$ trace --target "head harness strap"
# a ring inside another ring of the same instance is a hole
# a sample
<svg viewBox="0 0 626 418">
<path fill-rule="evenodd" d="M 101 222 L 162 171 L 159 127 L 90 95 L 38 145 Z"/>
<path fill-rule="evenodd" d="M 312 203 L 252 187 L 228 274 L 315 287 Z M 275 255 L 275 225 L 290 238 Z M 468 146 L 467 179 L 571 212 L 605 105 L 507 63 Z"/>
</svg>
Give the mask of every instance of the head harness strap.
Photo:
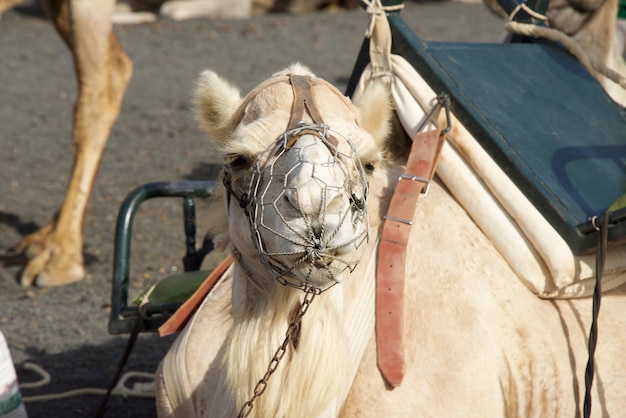
<svg viewBox="0 0 626 418">
<path fill-rule="evenodd" d="M 297 130 L 298 133 L 291 136 L 284 147 L 289 148 L 293 146 L 301 136 L 310 133 L 316 134 L 314 130 L 308 129 L 298 130 L 298 128 L 302 126 L 303 122 L 304 112 L 306 111 L 311 118 L 314 125 L 323 126 L 323 119 L 320 113 L 315 100 L 311 86 L 318 83 L 309 76 L 297 75 L 289 75 L 289 81 L 292 87 L 294 98 L 289 123 L 286 132 Z M 336 138 L 330 136 L 326 139 L 336 147 L 338 143 Z"/>
<path fill-rule="evenodd" d="M 305 108 L 315 124 L 322 123 L 322 119 L 313 96 L 312 91 L 312 86 L 324 86 L 336 95 L 348 108 L 352 107 L 350 100 L 332 85 L 324 80 L 307 75 L 299 75 L 290 74 L 274 76 L 262 83 L 252 90 L 241 102 L 234 114 L 230 122 L 230 126 L 233 130 L 241 123 L 247 107 L 257 96 L 262 90 L 279 83 L 289 82 L 292 86 L 294 94 L 294 101 L 292 105 L 292 115 L 289 122 L 288 129 L 293 128 L 303 118 Z M 303 108 L 299 111 L 296 110 L 301 106 Z M 355 123 L 359 124 L 355 116 Z"/>
<path fill-rule="evenodd" d="M 309 76 L 295 75 L 289 75 L 289 81 L 292 87 L 294 98 L 292 106 L 291 115 L 288 126 L 288 130 L 295 128 L 303 119 L 305 109 L 315 124 L 321 124 L 323 121 L 318 109 L 312 92 L 311 79 Z"/>
</svg>

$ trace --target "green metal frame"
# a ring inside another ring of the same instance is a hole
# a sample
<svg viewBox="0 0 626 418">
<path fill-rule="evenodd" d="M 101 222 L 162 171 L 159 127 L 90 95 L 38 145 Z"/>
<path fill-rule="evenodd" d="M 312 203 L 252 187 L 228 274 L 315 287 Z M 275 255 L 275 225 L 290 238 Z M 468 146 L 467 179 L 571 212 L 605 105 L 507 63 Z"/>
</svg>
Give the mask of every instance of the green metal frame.
<svg viewBox="0 0 626 418">
<path fill-rule="evenodd" d="M 196 215 L 195 198 L 210 196 L 216 189 L 218 182 L 214 181 L 176 181 L 150 183 L 139 187 L 129 194 L 121 205 L 117 219 L 114 254 L 112 298 L 112 309 L 109 322 L 109 333 L 114 334 L 130 333 L 134 331 L 156 331 L 161 324 L 165 322 L 180 305 L 179 303 L 154 305 L 149 303 L 140 310 L 138 306 L 128 303 L 129 272 L 133 226 L 135 215 L 140 205 L 147 200 L 155 198 L 178 198 L 182 200 L 186 241 L 185 270 L 198 270 L 200 260 L 194 260 L 194 256 L 203 256 L 196 247 Z"/>
</svg>

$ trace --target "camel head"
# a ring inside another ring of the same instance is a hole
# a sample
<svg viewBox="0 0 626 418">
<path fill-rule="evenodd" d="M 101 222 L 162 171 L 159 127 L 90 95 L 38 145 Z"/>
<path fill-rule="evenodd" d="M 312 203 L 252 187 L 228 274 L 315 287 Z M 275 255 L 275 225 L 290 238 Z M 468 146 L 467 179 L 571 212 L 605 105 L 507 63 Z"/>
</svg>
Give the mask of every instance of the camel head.
<svg viewBox="0 0 626 418">
<path fill-rule="evenodd" d="M 237 89 L 211 71 L 202 73 L 196 92 L 196 101 L 200 122 L 213 139 L 213 147 L 225 155 L 223 176 L 228 210 L 230 239 L 245 269 L 255 272 L 255 280 L 277 279 L 280 283 L 303 289 L 322 291 L 343 280 L 346 274 L 354 269 L 368 240 L 368 178 L 381 160 L 382 143 L 386 139 L 391 109 L 385 88 L 374 89 L 356 106 L 328 83 L 316 77 L 305 67 L 295 64 L 264 82 L 242 99 Z"/>
</svg>

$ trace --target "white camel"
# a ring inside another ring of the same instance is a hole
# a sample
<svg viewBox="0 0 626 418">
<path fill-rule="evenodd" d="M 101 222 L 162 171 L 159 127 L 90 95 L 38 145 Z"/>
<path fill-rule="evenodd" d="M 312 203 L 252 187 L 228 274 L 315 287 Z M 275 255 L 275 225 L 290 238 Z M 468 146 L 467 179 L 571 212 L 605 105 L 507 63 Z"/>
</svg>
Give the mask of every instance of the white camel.
<svg viewBox="0 0 626 418">
<path fill-rule="evenodd" d="M 542 301 L 526 288 L 484 234 L 437 179 L 419 205 L 409 241 L 402 322 L 405 374 L 401 385 L 392 388 L 378 371 L 375 332 L 375 285 L 376 255 L 383 217 L 406 158 L 405 137 L 389 139 L 392 110 L 385 85 L 373 83 L 353 104 L 302 66 L 295 65 L 269 79 L 243 99 L 235 87 L 209 70 L 202 75 L 196 93 L 199 120 L 212 139 L 211 146 L 225 155 L 225 192 L 216 203 L 214 237 L 231 248 L 235 262 L 176 340 L 157 372 L 157 403 L 160 417 L 232 417 L 238 414 L 259 417 L 580 416 L 585 389 L 584 377 L 591 312 L 591 299 Z M 626 347 L 624 286 L 605 293 L 599 322 L 600 340 L 596 355 L 596 376 L 592 391 L 593 416 L 618 416 L 626 410 L 626 365 L 621 359 Z M 307 98 L 304 113 L 298 111 L 303 96 L 292 86 L 309 79 L 313 100 Z M 314 297 L 297 287 L 329 288 Z M 368 185 L 366 194 L 361 183 L 364 175 Z M 356 254 L 361 263 L 351 264 Z"/>
</svg>

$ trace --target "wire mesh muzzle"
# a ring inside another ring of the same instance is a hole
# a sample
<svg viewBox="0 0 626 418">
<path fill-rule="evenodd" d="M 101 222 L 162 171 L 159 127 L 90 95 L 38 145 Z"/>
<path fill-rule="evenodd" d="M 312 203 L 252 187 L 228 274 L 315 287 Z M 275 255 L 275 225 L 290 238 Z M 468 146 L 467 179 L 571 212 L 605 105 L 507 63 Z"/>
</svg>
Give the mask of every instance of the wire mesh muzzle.
<svg viewBox="0 0 626 418">
<path fill-rule="evenodd" d="M 249 188 L 246 194 L 248 201 L 247 211 L 253 240 L 264 265 L 281 284 L 303 289 L 313 289 L 320 292 L 328 289 L 341 280 L 341 274 L 346 270 L 352 272 L 358 263 L 369 234 L 367 211 L 367 179 L 354 145 L 351 141 L 323 124 L 302 124 L 284 133 L 258 158 L 253 168 Z M 321 143 L 326 148 L 327 159 L 323 162 L 319 156 Z M 318 147 L 313 153 L 314 161 L 307 159 L 307 147 Z M 302 146 L 298 142 L 307 135 L 316 139 Z"/>
</svg>

